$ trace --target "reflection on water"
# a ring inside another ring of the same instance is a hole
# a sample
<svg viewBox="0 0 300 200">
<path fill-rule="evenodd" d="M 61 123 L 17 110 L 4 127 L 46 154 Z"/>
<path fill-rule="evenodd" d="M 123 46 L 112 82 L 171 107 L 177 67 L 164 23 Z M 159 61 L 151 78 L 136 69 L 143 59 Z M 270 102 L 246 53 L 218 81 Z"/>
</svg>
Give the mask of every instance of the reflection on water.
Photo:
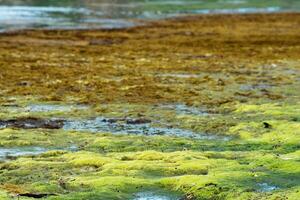
<svg viewBox="0 0 300 200">
<path fill-rule="evenodd" d="M 131 20 L 134 19 L 156 19 L 166 17 L 171 17 L 183 14 L 189 14 L 198 13 L 202 14 L 211 13 L 227 13 L 236 12 L 240 13 L 257 12 L 274 12 L 284 10 L 299 10 L 300 4 L 299 0 L 270 0 L 266 1 L 256 0 L 58 0 L 0 0 L 0 30 L 27 28 L 116 28 L 127 27 L 135 25 Z"/>
</svg>

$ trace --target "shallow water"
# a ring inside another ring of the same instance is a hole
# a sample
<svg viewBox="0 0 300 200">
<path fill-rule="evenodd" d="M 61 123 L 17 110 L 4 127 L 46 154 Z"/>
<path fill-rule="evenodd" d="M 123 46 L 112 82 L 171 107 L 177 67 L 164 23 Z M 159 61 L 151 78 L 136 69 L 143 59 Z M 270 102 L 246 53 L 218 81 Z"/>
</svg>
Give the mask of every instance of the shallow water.
<svg viewBox="0 0 300 200">
<path fill-rule="evenodd" d="M 4 120 L 0 120 L 0 129 L 7 128 L 32 129 L 36 129 L 40 128 L 45 129 L 63 129 L 69 131 L 76 131 L 97 133 L 101 132 L 101 133 L 126 134 L 151 136 L 160 135 L 208 140 L 216 140 L 214 139 L 225 141 L 231 140 L 232 138 L 225 136 L 195 132 L 191 130 L 178 128 L 158 121 L 154 121 L 144 118 L 108 118 L 101 116 L 89 119 L 81 118 L 74 119 L 70 118 L 61 118 L 57 115 L 52 118 L 46 118 L 24 117 Z M 12 112 L 17 113 L 25 113 L 29 114 L 40 113 L 51 113 L 58 114 L 62 112 L 66 113 L 74 111 L 81 111 L 91 108 L 86 105 L 71 105 L 49 104 L 30 104 L 26 106 L 10 105 L 0 106 L 0 108 L 3 112 L 10 113 Z M 156 107 L 162 110 L 173 111 L 178 115 L 193 115 L 202 117 L 206 117 L 213 114 L 207 112 L 204 108 L 192 107 L 182 104 L 163 104 Z"/>
<path fill-rule="evenodd" d="M 128 27 L 136 25 L 131 19 L 156 19 L 176 16 L 184 14 L 230 13 L 272 12 L 285 11 L 296 11 L 300 10 L 300 2 L 296 0 L 271 0 L 267 1 L 253 0 L 205 0 L 201 1 L 193 0 L 116 0 L 92 0 L 88 1 L 74 0 L 61 1 L 49 0 L 42 1 L 38 0 L 2 0 L 0 3 L 0 31 L 30 28 L 62 28 L 66 29 L 71 28 L 117 28 Z"/>
<path fill-rule="evenodd" d="M 276 187 L 278 186 L 267 184 L 269 183 L 260 183 L 258 184 L 259 188 L 259 191 L 262 192 L 271 192 L 280 188 Z"/>
<path fill-rule="evenodd" d="M 119 121 L 112 123 L 109 119 L 101 117 L 96 117 L 98 118 L 87 120 L 73 120 L 65 121 L 62 129 L 75 131 L 92 132 L 96 133 L 99 132 L 118 134 L 146 135 L 147 136 L 164 135 L 169 136 L 189 138 L 199 139 L 206 140 L 217 140 L 215 139 L 226 141 L 230 140 L 230 138 L 224 136 L 210 135 L 202 133 L 198 133 L 188 130 L 170 127 L 158 127 L 154 126 L 150 123 L 130 124 Z"/>
<path fill-rule="evenodd" d="M 78 147 L 75 145 L 71 145 L 70 147 L 64 148 L 46 148 L 33 146 L 29 147 L 19 147 L 1 148 L 0 146 L 0 161 L 6 160 L 12 157 L 27 156 L 32 156 L 42 154 L 48 151 L 55 150 L 62 150 L 69 151 L 73 152 L 78 151 Z"/>
<path fill-rule="evenodd" d="M 43 153 L 47 151 L 47 149 L 40 147 L 19 147 L 15 148 L 0 148 L 0 160 L 4 160 L 8 157 L 13 157 L 29 155 L 37 155 Z"/>
<path fill-rule="evenodd" d="M 179 200 L 180 198 L 170 195 L 162 194 L 157 194 L 153 192 L 141 192 L 136 194 L 134 199 L 132 200 Z"/>
</svg>

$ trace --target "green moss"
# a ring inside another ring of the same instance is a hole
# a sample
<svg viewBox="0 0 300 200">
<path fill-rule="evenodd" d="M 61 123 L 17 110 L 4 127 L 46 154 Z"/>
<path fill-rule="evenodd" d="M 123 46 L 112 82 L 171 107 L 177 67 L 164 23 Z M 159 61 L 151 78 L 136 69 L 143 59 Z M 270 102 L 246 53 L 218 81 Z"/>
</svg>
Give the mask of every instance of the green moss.
<svg viewBox="0 0 300 200">
<path fill-rule="evenodd" d="M 241 138 L 246 140 L 255 141 L 259 141 L 272 143 L 276 143 L 280 146 L 282 144 L 288 144 L 286 143 L 296 144 L 300 139 L 300 123 L 280 120 L 269 120 L 264 123 L 268 123 L 270 127 L 266 128 L 263 122 L 243 122 L 237 125 L 230 128 L 229 133 L 234 135 L 238 135 Z"/>
<path fill-rule="evenodd" d="M 3 200 L 8 200 L 9 199 L 8 195 L 6 191 L 0 189 L 0 199 Z"/>
<path fill-rule="evenodd" d="M 94 135 L 89 133 L 83 133 L 71 132 L 59 130 L 33 130 L 11 129 L 6 129 L 0 130 L 0 146 L 4 147 L 33 146 L 49 147 L 49 148 L 53 147 L 58 148 L 68 148 L 74 145 L 78 146 L 83 145 L 94 138 Z"/>
<path fill-rule="evenodd" d="M 300 105 L 299 103 L 293 104 L 278 103 L 274 104 L 275 103 L 268 103 L 270 104 L 252 105 L 238 105 L 236 110 L 235 112 L 239 113 L 243 113 L 249 115 L 261 115 L 270 117 L 275 118 L 285 118 L 285 119 L 289 118 L 297 121 L 298 118 L 300 118 Z"/>
<path fill-rule="evenodd" d="M 1 182 L 8 181 L 13 184 L 18 184 L 27 183 L 26 190 L 38 192 L 60 193 L 59 197 L 50 197 L 53 199 L 59 199 L 86 196 L 94 195 L 101 197 L 110 196 L 117 199 L 124 198 L 128 198 L 137 192 L 143 189 L 147 189 L 161 185 L 166 189 L 173 191 L 179 191 L 196 197 L 199 199 L 209 199 L 214 196 L 219 199 L 233 197 L 233 193 L 237 194 L 243 192 L 244 199 L 261 194 L 258 192 L 258 183 L 264 182 L 268 182 L 282 188 L 292 188 L 298 186 L 298 170 L 297 161 L 291 160 L 286 161 L 278 157 L 271 153 L 261 152 L 223 152 L 218 155 L 214 152 L 178 151 L 166 153 L 154 151 L 133 152 L 123 153 L 111 153 L 107 154 L 82 151 L 75 153 L 66 153 L 62 154 L 52 153 L 44 154 L 33 159 L 28 158 L 24 158 L 1 166 L 2 172 Z M 294 178 L 286 182 L 285 177 L 292 177 Z M 49 183 L 47 184 L 38 181 L 42 180 Z M 63 186 L 59 181 L 63 179 Z M 63 194 L 68 190 L 70 194 Z M 18 179 L 13 179 L 14 176 L 18 176 Z M 245 191 L 250 191 L 246 196 Z M 36 171 L 32 175 L 32 169 Z"/>
<path fill-rule="evenodd" d="M 69 154 L 65 156 L 69 159 L 71 160 L 69 162 L 73 165 L 77 167 L 87 166 L 100 167 L 107 163 L 114 161 L 111 158 L 102 156 L 99 154 L 88 152 L 77 152 L 79 153 Z"/>
</svg>

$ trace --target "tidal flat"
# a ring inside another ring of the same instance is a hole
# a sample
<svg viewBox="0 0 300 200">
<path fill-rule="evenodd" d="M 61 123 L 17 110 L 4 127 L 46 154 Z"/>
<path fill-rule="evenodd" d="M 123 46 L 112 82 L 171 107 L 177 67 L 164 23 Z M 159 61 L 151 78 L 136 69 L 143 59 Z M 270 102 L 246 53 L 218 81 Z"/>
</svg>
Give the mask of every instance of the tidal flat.
<svg viewBox="0 0 300 200">
<path fill-rule="evenodd" d="M 300 13 L 276 13 L 270 14 L 219 14 L 183 17 L 149 22 L 139 26 L 115 30 L 30 30 L 0 33 L 0 200 L 22 199 L 77 200 L 86 199 L 145 200 L 221 200 L 225 199 L 298 200 L 300 196 Z"/>
</svg>

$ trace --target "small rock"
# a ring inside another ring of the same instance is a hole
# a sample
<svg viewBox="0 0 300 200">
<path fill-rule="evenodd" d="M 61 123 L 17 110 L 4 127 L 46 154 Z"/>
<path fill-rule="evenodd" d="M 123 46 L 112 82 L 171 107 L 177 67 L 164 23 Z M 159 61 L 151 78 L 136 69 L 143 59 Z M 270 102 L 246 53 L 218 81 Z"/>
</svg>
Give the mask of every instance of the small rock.
<svg viewBox="0 0 300 200">
<path fill-rule="evenodd" d="M 272 128 L 272 125 L 266 122 L 263 122 L 264 128 L 268 129 Z"/>
<path fill-rule="evenodd" d="M 128 124 L 142 124 L 151 123 L 151 120 L 142 118 L 138 118 L 140 119 L 127 119 L 126 122 Z"/>
<path fill-rule="evenodd" d="M 7 120 L 0 120 L 0 127 L 9 128 L 7 127 L 14 128 L 33 129 L 39 128 L 52 129 L 59 129 L 63 127 L 63 121 L 61 120 L 52 120 L 36 118 L 32 117 L 27 117 L 29 118 L 23 118 Z"/>
</svg>

